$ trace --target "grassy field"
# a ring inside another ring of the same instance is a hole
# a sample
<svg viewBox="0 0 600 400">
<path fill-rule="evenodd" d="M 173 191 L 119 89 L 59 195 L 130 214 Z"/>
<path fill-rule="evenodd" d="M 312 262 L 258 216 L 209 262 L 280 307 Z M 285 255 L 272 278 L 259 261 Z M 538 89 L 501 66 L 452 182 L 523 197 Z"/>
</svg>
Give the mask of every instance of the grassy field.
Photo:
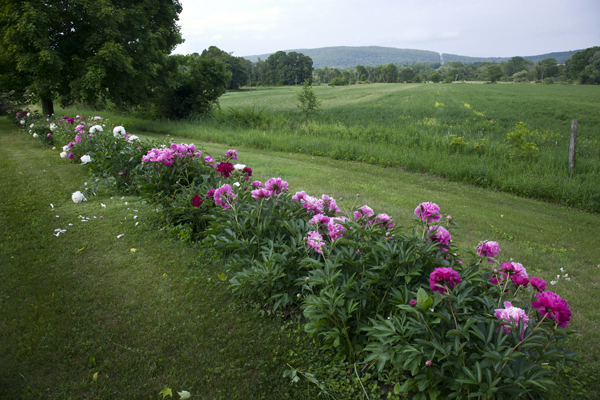
<svg viewBox="0 0 600 400">
<path fill-rule="evenodd" d="M 254 129 L 243 129 L 207 122 L 203 124 L 165 123 L 127 119 L 120 116 L 113 116 L 128 127 L 128 132 L 143 130 L 186 136 L 175 140 L 200 144 L 198 139 L 209 140 L 225 144 L 207 144 L 206 149 L 212 152 L 221 153 L 234 146 L 240 150 L 240 161 L 252 167 L 258 180 L 280 175 L 290 183 L 290 191 L 303 190 L 316 194 L 325 193 L 346 199 L 341 204 L 353 204 L 359 193 L 358 204 L 368 204 L 378 212 L 386 212 L 409 227 L 414 208 L 420 201 L 432 201 L 438 203 L 444 213 L 452 214 L 463 229 L 453 232 L 453 237 L 466 249 L 472 248 L 480 241 L 486 239 L 499 241 L 502 250 L 501 261 L 512 259 L 525 265 L 531 273 L 550 281 L 564 269 L 571 277 L 570 282 L 562 279 L 552 289 L 568 301 L 573 311 L 572 327 L 579 332 L 566 346 L 581 353 L 582 362 L 569 371 L 556 371 L 560 389 L 544 398 L 578 398 L 576 380 L 583 383 L 591 393 L 590 398 L 599 397 L 600 367 L 600 343 L 596 335 L 600 324 L 600 303 L 595 294 L 600 283 L 597 277 L 600 270 L 600 252 L 597 245 L 600 234 L 600 216 L 579 210 L 492 191 L 421 174 L 405 174 L 400 167 L 383 168 L 363 163 L 340 161 L 325 152 L 303 155 L 300 150 L 287 147 L 296 136 L 282 128 L 282 134 L 278 136 L 272 128 Z M 450 97 L 458 91 L 455 87 L 468 85 L 417 85 L 417 90 L 411 85 L 391 85 L 389 90 L 400 87 L 395 95 L 434 88 L 447 91 Z M 272 143 L 279 143 L 288 152 L 279 152 L 255 150 L 265 148 L 273 149 Z M 223 105 L 233 97 L 240 99 L 251 94 L 245 92 L 228 95 L 223 101 Z M 287 92 L 288 99 L 293 100 L 293 89 L 272 89 L 273 94 Z M 492 86 L 481 85 L 499 91 L 519 85 Z M 253 135 L 262 136 L 265 144 L 255 140 Z M 301 129 L 303 125 L 299 121 L 294 129 Z M 434 111 L 447 106 L 434 106 Z M 325 92 L 331 88 L 316 88 Z M 597 181 L 589 184 L 597 188 Z M 128 121 L 135 129 L 129 129 Z"/>
<path fill-rule="evenodd" d="M 215 114 L 215 118 L 192 122 L 157 122 L 114 116 L 135 130 L 184 136 L 203 141 L 241 144 L 254 148 L 326 156 L 337 160 L 358 161 L 385 166 L 400 167 L 404 170 L 425 173 L 519 195 L 600 212 L 600 116 L 596 110 L 600 100 L 600 88 L 591 86 L 545 85 L 395 84 L 377 84 L 333 88 L 325 86 L 315 87 L 316 94 L 322 101 L 322 112 L 305 123 L 295 105 L 296 88 L 261 88 L 228 93 L 221 98 L 222 111 Z M 525 155 L 515 155 L 515 148 L 506 136 L 520 122 L 525 123 L 529 129 L 524 141 L 536 144 L 537 150 Z M 579 120 L 577 164 L 573 175 L 568 170 L 571 119 Z"/>
</svg>

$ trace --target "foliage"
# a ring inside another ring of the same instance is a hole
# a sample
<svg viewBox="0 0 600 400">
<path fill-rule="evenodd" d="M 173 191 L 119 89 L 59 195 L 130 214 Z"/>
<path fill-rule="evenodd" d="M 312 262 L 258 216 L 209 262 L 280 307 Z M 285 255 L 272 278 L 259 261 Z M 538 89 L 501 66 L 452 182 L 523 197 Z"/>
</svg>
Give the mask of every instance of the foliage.
<svg viewBox="0 0 600 400">
<path fill-rule="evenodd" d="M 496 64 L 492 64 L 487 66 L 487 74 L 489 77 L 491 82 L 493 83 L 495 82 L 502 77 L 503 73 L 502 67 L 501 66 Z"/>
<path fill-rule="evenodd" d="M 136 105 L 146 100 L 165 77 L 166 57 L 176 45 L 183 42 L 176 22 L 181 9 L 179 2 L 171 0 L 140 0 L 124 5 L 113 1 L 91 2 L 84 0 L 61 2 L 50 6 L 41 0 L 3 2 L 0 14 L 0 30 L 2 34 L 0 42 L 1 66 L 0 91 L 7 92 L 14 89 L 18 95 L 28 91 L 31 101 L 42 100 L 45 115 L 53 114 L 53 101 L 59 98 L 62 104 L 71 104 L 77 100 L 92 103 L 110 100 L 118 106 Z"/>
<path fill-rule="evenodd" d="M 576 53 L 564 64 L 566 64 L 568 77 L 573 80 L 578 80 L 584 84 L 596 84 L 600 83 L 600 73 L 596 72 L 600 70 L 600 55 L 596 55 L 600 52 L 600 47 L 597 46 L 591 47 Z"/>
<path fill-rule="evenodd" d="M 260 81 L 262 85 L 273 85 L 277 86 L 284 85 L 294 85 L 307 79 L 312 83 L 313 62 L 311 58 L 301 53 L 292 52 L 286 53 L 283 51 L 278 51 L 268 57 L 264 64 L 265 69 L 261 72 Z"/>
<path fill-rule="evenodd" d="M 524 157 L 530 155 L 540 150 L 534 142 L 527 142 L 525 137 L 532 135 L 532 133 L 524 122 L 519 122 L 513 129 L 513 130 L 507 133 L 507 138 L 511 143 L 513 147 L 513 156 L 520 156 Z"/>
<path fill-rule="evenodd" d="M 231 77 L 227 84 L 227 89 L 232 90 L 236 90 L 248 83 L 249 64 L 251 63 L 242 57 L 235 57 L 215 46 L 211 46 L 203 51 L 200 56 L 201 58 L 214 59 L 219 61 L 225 64 Z"/>
<path fill-rule="evenodd" d="M 433 83 L 437 83 L 440 82 L 441 78 L 439 74 L 437 73 L 435 73 L 431 75 L 431 78 L 430 78 Z"/>
<path fill-rule="evenodd" d="M 316 94 L 309 81 L 305 80 L 302 85 L 302 89 L 297 92 L 297 106 L 300 110 L 306 117 L 306 123 L 308 121 L 310 114 L 317 113 L 321 110 L 321 101 L 317 98 Z"/>
<path fill-rule="evenodd" d="M 192 55 L 186 56 L 176 55 L 170 57 L 172 63 L 176 63 L 178 72 L 172 86 L 166 89 L 153 100 L 156 108 L 154 116 L 159 118 L 180 119 L 208 114 L 218 106 L 218 98 L 225 93 L 228 82 L 231 78 L 231 74 L 223 62 L 210 58 L 200 58 Z"/>
<path fill-rule="evenodd" d="M 329 84 L 329 86 L 344 86 L 348 85 L 348 81 L 346 79 L 339 77 L 332 79 Z"/>
</svg>

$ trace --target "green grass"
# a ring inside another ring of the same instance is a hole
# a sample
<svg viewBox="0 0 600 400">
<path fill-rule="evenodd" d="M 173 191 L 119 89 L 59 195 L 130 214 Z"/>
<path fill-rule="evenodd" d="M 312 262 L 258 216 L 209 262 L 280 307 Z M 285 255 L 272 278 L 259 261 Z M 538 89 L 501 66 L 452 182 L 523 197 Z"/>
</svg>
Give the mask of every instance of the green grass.
<svg viewBox="0 0 600 400">
<path fill-rule="evenodd" d="M 217 282 L 219 263 L 197 249 L 166 238 L 151 221 L 151 211 L 138 204 L 140 227 L 134 229 L 129 208 L 137 200 L 114 198 L 115 208 L 106 196 L 75 206 L 68 197 L 86 179 L 82 168 L 64 162 L 23 135 L 8 135 L 9 126 L 4 122 L 1 172 L 2 198 L 2 265 L 0 287 L 1 308 L 6 315 L 0 323 L 0 357 L 2 370 L 0 388 L 6 387 L 34 398 L 105 397 L 121 392 L 123 398 L 151 398 L 163 387 L 200 392 L 208 398 L 237 397 L 242 384 L 254 389 L 248 398 L 276 397 L 294 388 L 280 379 L 284 362 L 296 358 L 295 368 L 308 358 L 286 355 L 307 345 L 303 338 L 280 331 L 277 321 L 261 319 L 228 294 L 224 284 Z M 600 216 L 565 207 L 487 190 L 423 174 L 407 174 L 401 170 L 301 154 L 257 150 L 244 143 L 245 131 L 231 130 L 231 135 L 219 139 L 226 144 L 205 144 L 206 150 L 215 155 L 237 147 L 240 161 L 252 167 L 258 180 L 279 176 L 289 182 L 291 191 L 304 190 L 315 195 L 324 193 L 345 199 L 337 203 L 343 207 L 367 204 L 377 212 L 385 212 L 409 228 L 415 206 L 424 200 L 438 203 L 444 214 L 451 214 L 462 228 L 451 233 L 465 251 L 485 239 L 498 241 L 502 250 L 499 259 L 520 261 L 530 273 L 550 282 L 563 266 L 573 279 L 550 287 L 570 303 L 573 313 L 572 327 L 579 332 L 566 346 L 581 353 L 581 363 L 568 373 L 558 371 L 559 389 L 543 398 L 577 398 L 575 380 L 586 386 L 591 398 L 600 396 L 600 344 L 597 333 L 600 323 L 598 291 L 600 266 Z M 54 231 L 57 219 L 46 204 L 51 203 L 77 227 L 58 238 L 42 232 Z M 100 211 L 105 213 L 106 230 L 83 228 L 91 223 L 78 223 L 77 216 L 97 216 Z M 230 326 L 236 327 L 234 339 L 219 347 Z M 176 137 L 179 142 L 197 142 L 197 125 L 188 138 Z M 287 353 L 273 365 L 268 362 L 275 353 Z M 223 131 L 207 126 L 205 131 L 216 137 Z M 305 393 L 291 393 L 290 398 L 301 398 Z M 100 372 L 97 382 L 90 379 L 94 372 Z M 157 130 L 180 125 L 163 124 Z M 126 233 L 122 239 L 115 239 L 118 233 Z M 232 388 L 231 382 L 243 382 Z M 104 212 L 99 202 L 107 204 Z"/>
<path fill-rule="evenodd" d="M 305 124 L 295 104 L 296 87 L 262 88 L 227 93 L 221 99 L 222 111 L 215 120 L 206 119 L 193 122 L 156 122 L 114 115 L 115 119 L 136 131 L 155 132 L 189 137 L 202 141 L 242 144 L 252 148 L 325 156 L 339 160 L 358 161 L 385 166 L 400 167 L 404 170 L 429 174 L 505 192 L 600 212 L 600 116 L 596 110 L 600 99 L 600 88 L 592 86 L 513 84 L 509 85 L 433 84 L 376 84 L 332 88 L 325 86 L 314 87 L 323 104 L 323 113 Z M 526 123 L 532 133 L 525 139 L 536 144 L 540 151 L 528 156 L 512 156 L 513 148 L 506 135 L 520 122 Z M 577 165 L 573 175 L 568 170 L 571 119 L 579 119 Z M 240 127 L 239 116 L 245 113 L 255 116 L 261 112 L 261 122 L 252 121 Z"/>
</svg>

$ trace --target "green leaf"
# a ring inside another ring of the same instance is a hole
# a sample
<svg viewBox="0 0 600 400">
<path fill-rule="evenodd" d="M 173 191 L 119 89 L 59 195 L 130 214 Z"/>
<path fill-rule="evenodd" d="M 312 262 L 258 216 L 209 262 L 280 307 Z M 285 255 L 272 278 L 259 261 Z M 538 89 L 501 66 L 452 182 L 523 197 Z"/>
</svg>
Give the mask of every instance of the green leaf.
<svg viewBox="0 0 600 400">
<path fill-rule="evenodd" d="M 164 388 L 158 393 L 161 394 L 163 396 L 163 400 L 166 396 L 172 397 L 172 390 L 169 388 Z"/>
<path fill-rule="evenodd" d="M 422 310 L 425 311 L 429 309 L 433 303 L 433 299 L 431 297 L 427 297 L 429 298 L 425 299 L 422 308 Z"/>
<path fill-rule="evenodd" d="M 423 288 L 419 288 L 418 292 L 417 293 L 417 306 L 421 308 L 422 308 L 423 305 L 425 301 L 428 297 L 427 293 Z"/>
</svg>

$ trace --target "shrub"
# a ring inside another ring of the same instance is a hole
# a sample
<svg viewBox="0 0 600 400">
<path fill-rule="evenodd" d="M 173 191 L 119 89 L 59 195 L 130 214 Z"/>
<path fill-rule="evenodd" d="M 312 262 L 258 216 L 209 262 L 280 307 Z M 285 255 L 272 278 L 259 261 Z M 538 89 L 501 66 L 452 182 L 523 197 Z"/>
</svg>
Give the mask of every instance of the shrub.
<svg viewBox="0 0 600 400">
<path fill-rule="evenodd" d="M 507 138 L 511 143 L 513 147 L 513 151 L 512 156 L 528 156 L 538 151 L 538 148 L 534 142 L 527 142 L 526 137 L 532 133 L 529 129 L 525 123 L 521 122 L 514 127 L 512 131 L 507 134 Z"/>
<path fill-rule="evenodd" d="M 332 79 L 329 84 L 329 86 L 343 86 L 348 85 L 348 81 L 344 78 L 339 77 Z"/>
</svg>

